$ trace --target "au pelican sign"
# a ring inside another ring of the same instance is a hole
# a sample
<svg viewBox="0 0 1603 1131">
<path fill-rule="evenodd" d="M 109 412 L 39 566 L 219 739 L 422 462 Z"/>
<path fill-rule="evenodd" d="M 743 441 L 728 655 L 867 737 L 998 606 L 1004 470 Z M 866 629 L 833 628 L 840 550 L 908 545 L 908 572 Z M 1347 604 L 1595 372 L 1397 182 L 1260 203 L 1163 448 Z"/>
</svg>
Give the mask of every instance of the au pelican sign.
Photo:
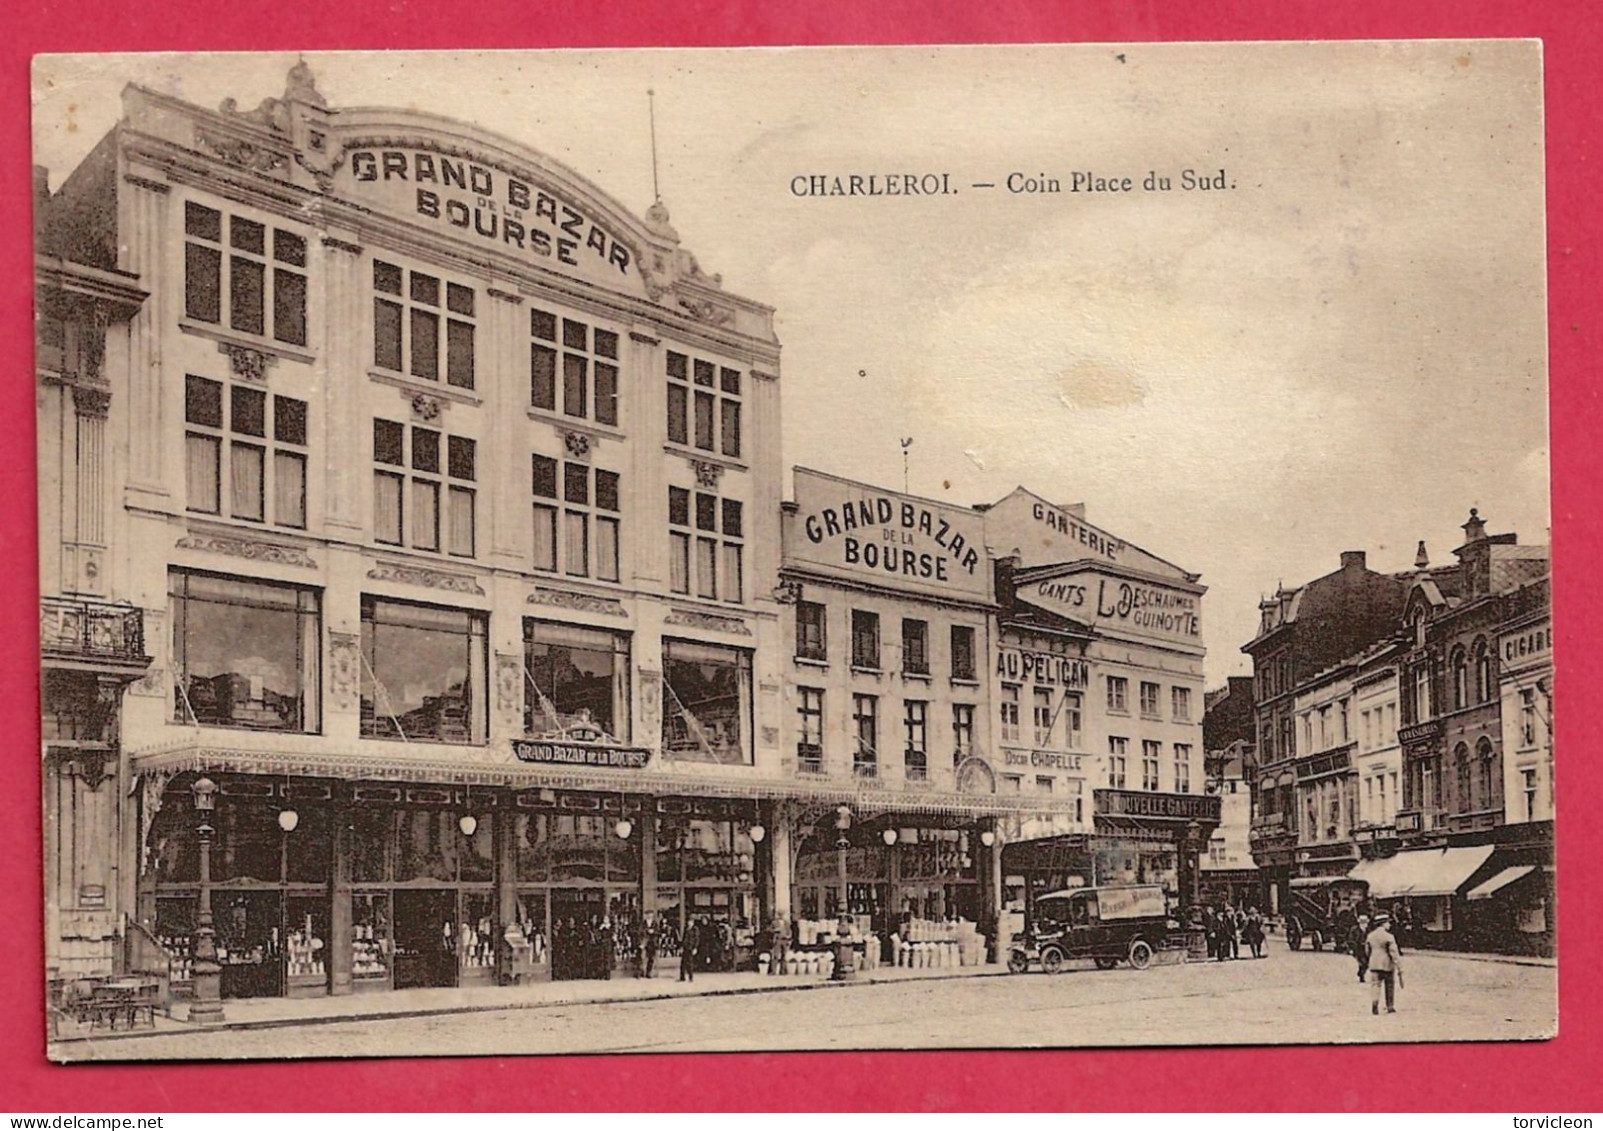
<svg viewBox="0 0 1603 1131">
<path fill-rule="evenodd" d="M 1159 642 L 1201 647 L 1200 618 L 1200 599 L 1197 593 L 1150 582 L 1124 579 L 1087 572 L 1078 573 L 1031 582 L 1024 591 L 1026 600 L 1083 623 L 1095 623 L 1109 631 L 1120 631 Z"/>
<path fill-rule="evenodd" d="M 985 550 L 983 520 L 975 511 L 904 495 L 798 468 L 794 477 L 796 509 L 786 527 L 786 564 L 815 567 L 834 576 L 947 596 L 987 599 L 990 592 L 990 569 Z"/>
<path fill-rule="evenodd" d="M 486 158 L 430 149 L 377 147 L 352 149 L 338 175 L 339 191 L 479 245 L 530 260 L 563 273 L 583 275 L 609 286 L 638 285 L 638 268 L 630 247 L 592 211 L 556 188 L 536 183 L 531 175 L 511 172 Z"/>
<path fill-rule="evenodd" d="M 630 769 L 643 769 L 650 759 L 650 750 L 642 748 L 544 740 L 514 740 L 512 744 L 514 755 L 522 762 Z"/>
</svg>

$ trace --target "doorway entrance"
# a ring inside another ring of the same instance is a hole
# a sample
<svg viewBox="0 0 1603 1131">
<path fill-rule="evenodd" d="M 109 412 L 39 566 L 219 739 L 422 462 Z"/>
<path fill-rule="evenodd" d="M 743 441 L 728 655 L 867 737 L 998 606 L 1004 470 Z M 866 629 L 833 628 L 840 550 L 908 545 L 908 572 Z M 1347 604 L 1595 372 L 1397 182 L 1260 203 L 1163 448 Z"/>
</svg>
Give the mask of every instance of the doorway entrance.
<svg viewBox="0 0 1603 1131">
<path fill-rule="evenodd" d="M 605 891 L 600 888 L 554 888 L 551 892 L 551 977 L 555 980 L 565 980 L 606 977 L 611 967 L 611 955 L 603 953 L 604 949 L 601 929 L 606 909 Z"/>
<path fill-rule="evenodd" d="M 394 894 L 394 985 L 396 989 L 420 987 L 454 987 L 457 983 L 456 925 L 457 911 L 457 892 L 453 889 L 395 889 Z"/>
</svg>

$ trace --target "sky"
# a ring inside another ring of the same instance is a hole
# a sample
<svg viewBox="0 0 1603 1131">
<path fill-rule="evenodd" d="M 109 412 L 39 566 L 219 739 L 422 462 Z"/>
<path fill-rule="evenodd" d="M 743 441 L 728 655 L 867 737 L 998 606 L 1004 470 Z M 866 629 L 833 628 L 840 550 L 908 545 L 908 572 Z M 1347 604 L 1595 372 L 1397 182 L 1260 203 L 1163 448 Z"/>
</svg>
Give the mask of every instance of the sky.
<svg viewBox="0 0 1603 1131">
<path fill-rule="evenodd" d="M 773 306 L 781 350 L 785 462 L 899 488 L 906 436 L 911 491 L 962 504 L 997 501 L 1019 483 L 1060 504 L 1084 503 L 1088 521 L 1203 576 L 1208 685 L 1251 670 L 1239 647 L 1255 635 L 1260 597 L 1335 570 L 1341 550 L 1367 550 L 1372 569 L 1408 570 L 1423 539 L 1433 565 L 1449 561 L 1470 508 L 1525 543 L 1546 543 L 1549 526 L 1540 52 L 1534 41 L 491 53 L 313 53 L 305 56 L 331 106 L 411 106 L 473 122 L 566 162 L 639 216 L 654 199 L 648 90 L 655 93 L 658 186 L 685 247 L 732 292 Z M 293 55 L 43 57 L 35 63 L 35 161 L 50 168 L 53 187 L 116 122 L 121 88 L 132 81 L 211 107 L 232 96 L 243 109 L 282 92 Z M 795 176 L 944 172 L 957 193 L 938 197 L 810 198 L 791 193 Z M 1133 181 L 1132 192 L 1069 192 L 1074 173 Z M 1009 194 L 1009 174 L 1057 178 L 1059 194 Z M 1225 178 L 1225 189 L 1182 190 L 1184 169 Z M 1139 191 L 1149 172 L 1172 178 L 1170 191 Z"/>
</svg>

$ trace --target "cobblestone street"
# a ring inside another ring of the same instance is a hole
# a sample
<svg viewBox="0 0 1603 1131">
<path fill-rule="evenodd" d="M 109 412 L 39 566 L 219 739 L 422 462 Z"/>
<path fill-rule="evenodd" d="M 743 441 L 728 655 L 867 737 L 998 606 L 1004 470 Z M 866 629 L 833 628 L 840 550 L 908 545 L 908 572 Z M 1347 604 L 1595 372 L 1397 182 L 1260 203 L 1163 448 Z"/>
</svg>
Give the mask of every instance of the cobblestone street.
<svg viewBox="0 0 1603 1131">
<path fill-rule="evenodd" d="M 570 1005 L 151 1036 L 65 1043 L 56 1050 L 63 1060 L 124 1060 L 161 1058 L 523 1054 L 897 1048 L 931 1048 L 1528 1039 L 1554 1032 L 1555 968 L 1419 953 L 1408 955 L 1397 1015 L 1370 1016 L 1367 994 L 1347 956 L 1288 951 L 1276 940 L 1264 960 L 1155 967 L 1146 971 L 1076 969 L 1054 978 L 1040 974 L 952 979 L 605 1004 Z M 707 977 L 707 990 L 718 990 L 718 978 Z"/>
</svg>

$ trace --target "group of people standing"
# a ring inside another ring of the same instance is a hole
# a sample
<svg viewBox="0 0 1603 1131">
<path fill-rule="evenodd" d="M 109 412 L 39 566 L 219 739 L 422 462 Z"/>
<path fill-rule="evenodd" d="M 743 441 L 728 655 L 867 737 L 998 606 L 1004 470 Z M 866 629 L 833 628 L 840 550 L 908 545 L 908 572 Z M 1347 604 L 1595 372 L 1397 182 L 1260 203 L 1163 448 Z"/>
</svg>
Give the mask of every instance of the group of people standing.
<svg viewBox="0 0 1603 1131">
<path fill-rule="evenodd" d="M 1220 961 L 1241 957 L 1241 946 L 1248 946 L 1253 958 L 1262 958 L 1265 938 L 1264 920 L 1256 905 L 1245 909 L 1225 904 L 1217 907 L 1207 906 L 1202 907 L 1202 927 L 1207 939 L 1208 957 Z"/>
<path fill-rule="evenodd" d="M 619 930 L 610 917 L 592 916 L 583 920 L 570 917 L 553 922 L 551 957 L 551 978 L 559 980 L 596 979 L 610 979 L 620 940 Z"/>
</svg>

